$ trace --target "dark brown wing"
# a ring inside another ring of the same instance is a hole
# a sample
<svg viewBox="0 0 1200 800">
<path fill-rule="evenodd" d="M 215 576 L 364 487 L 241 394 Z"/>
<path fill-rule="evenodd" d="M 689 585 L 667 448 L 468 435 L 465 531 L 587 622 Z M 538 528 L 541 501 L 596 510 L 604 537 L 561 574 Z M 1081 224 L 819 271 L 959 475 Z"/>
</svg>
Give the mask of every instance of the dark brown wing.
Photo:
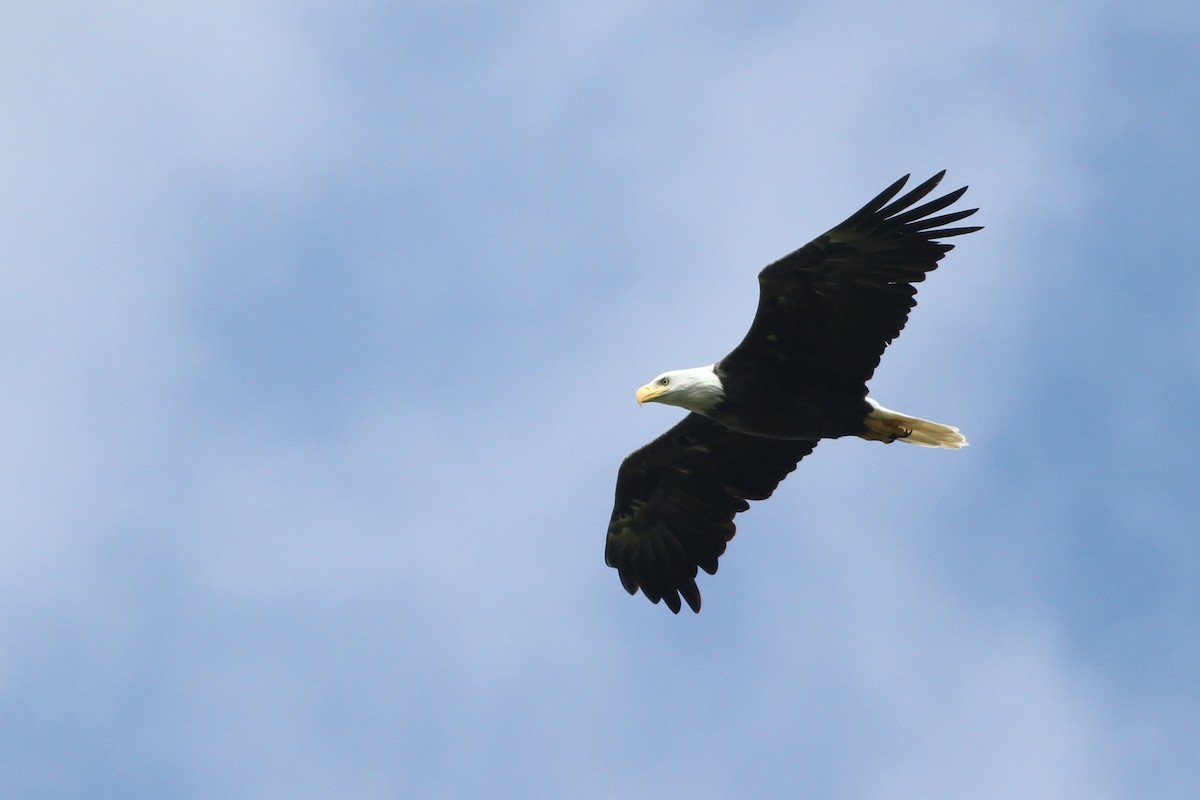
<svg viewBox="0 0 1200 800">
<path fill-rule="evenodd" d="M 681 610 L 681 596 L 696 613 L 702 601 L 695 580 L 700 567 L 710 574 L 716 573 L 718 560 L 735 532 L 734 515 L 749 508 L 748 500 L 765 500 L 802 457 L 814 450 L 816 440 L 785 440 L 754 437 L 734 432 L 704 416 L 692 413 L 659 438 L 627 457 L 618 472 L 615 505 L 608 529 L 605 553 L 606 563 L 617 569 L 623 586 L 632 595 L 640 589 L 655 604 L 662 599 L 675 614 Z"/>
<path fill-rule="evenodd" d="M 862 384 L 872 376 L 887 345 L 900 333 L 915 302 L 915 285 L 954 247 L 938 240 L 978 231 L 980 226 L 944 227 L 973 215 L 977 208 L 933 216 L 960 199 L 967 186 L 921 205 L 912 207 L 932 192 L 944 175 L 944 170 L 894 201 L 910 176 L 902 177 L 848 219 L 795 252 L 764 268 L 759 275 L 760 297 L 756 316 L 743 342 L 719 364 L 726 374 L 749 383 L 767 371 L 777 373 L 784 364 L 798 380 Z"/>
</svg>

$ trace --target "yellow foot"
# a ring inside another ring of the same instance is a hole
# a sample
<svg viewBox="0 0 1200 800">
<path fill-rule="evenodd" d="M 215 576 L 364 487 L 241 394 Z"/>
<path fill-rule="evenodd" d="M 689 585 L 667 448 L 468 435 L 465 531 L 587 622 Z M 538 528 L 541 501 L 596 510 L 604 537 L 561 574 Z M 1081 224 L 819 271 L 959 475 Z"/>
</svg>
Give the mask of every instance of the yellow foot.
<svg viewBox="0 0 1200 800">
<path fill-rule="evenodd" d="M 892 443 L 899 439 L 905 439 L 912 435 L 913 430 L 902 425 L 897 421 L 884 419 L 877 417 L 869 417 L 864 421 L 868 430 L 859 436 L 864 439 Z"/>
</svg>

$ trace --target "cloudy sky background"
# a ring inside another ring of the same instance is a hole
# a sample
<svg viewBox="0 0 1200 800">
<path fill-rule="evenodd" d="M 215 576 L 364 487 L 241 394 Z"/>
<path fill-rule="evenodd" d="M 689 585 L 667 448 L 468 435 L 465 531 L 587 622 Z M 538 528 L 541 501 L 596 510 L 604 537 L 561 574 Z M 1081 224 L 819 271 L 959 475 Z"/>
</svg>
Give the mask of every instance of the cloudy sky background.
<svg viewBox="0 0 1200 800">
<path fill-rule="evenodd" d="M 1200 384 L 1200 291 L 1194 229 L 1200 202 L 1200 21 L 1192 3 L 787 3 L 292 3 L 7 4 L 1 11 L 0 290 L 0 795 L 25 798 L 764 797 L 1193 798 L 1200 789 L 1200 553 L 1196 397 Z M 618 461 L 678 418 L 674 409 L 636 407 L 632 390 L 661 370 L 711 362 L 736 344 L 754 311 L 756 270 L 838 221 L 902 173 L 922 178 L 946 166 L 988 230 L 964 239 L 919 295 L 920 305 L 871 386 L 885 405 L 960 425 L 973 444 L 960 454 L 854 441 L 825 442 L 768 501 L 744 515 L 717 577 L 703 577 L 704 613 L 677 616 L 624 593 L 601 553 Z"/>
</svg>

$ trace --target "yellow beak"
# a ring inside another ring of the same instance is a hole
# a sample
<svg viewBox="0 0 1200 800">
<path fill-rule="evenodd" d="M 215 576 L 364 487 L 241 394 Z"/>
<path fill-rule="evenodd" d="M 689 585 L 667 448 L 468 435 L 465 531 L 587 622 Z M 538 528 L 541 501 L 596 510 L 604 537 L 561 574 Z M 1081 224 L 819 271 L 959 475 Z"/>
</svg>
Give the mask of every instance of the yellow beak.
<svg viewBox="0 0 1200 800">
<path fill-rule="evenodd" d="M 667 391 L 668 387 L 662 386 L 656 383 L 650 383 L 638 389 L 635 396 L 638 403 L 643 404 L 655 399 Z"/>
</svg>

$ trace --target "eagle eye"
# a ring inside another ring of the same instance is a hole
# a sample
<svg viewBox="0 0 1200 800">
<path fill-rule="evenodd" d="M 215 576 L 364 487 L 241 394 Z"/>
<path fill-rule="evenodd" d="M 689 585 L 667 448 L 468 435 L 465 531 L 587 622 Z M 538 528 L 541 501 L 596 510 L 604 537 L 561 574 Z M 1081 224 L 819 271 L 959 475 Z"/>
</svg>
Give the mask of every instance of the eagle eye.
<svg viewBox="0 0 1200 800">
<path fill-rule="evenodd" d="M 659 385 L 666 386 L 670 384 L 670 379 L 666 377 L 661 377 L 658 381 Z"/>
</svg>

